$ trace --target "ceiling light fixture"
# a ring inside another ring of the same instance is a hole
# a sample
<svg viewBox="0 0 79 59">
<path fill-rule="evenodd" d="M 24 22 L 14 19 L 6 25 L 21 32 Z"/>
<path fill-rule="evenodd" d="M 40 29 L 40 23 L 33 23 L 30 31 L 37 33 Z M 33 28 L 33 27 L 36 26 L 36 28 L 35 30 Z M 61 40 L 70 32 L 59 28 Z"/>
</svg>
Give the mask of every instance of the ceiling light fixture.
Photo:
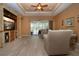
<svg viewBox="0 0 79 59">
<path fill-rule="evenodd" d="M 49 5 L 43 5 L 40 3 L 39 3 L 35 6 L 36 5 L 31 5 L 32 7 L 36 7 L 35 11 L 36 10 L 43 11 L 45 6 L 46 7 Z"/>
<path fill-rule="evenodd" d="M 40 4 L 37 6 L 37 9 L 41 10 L 40 9 L 42 8 Z"/>
</svg>

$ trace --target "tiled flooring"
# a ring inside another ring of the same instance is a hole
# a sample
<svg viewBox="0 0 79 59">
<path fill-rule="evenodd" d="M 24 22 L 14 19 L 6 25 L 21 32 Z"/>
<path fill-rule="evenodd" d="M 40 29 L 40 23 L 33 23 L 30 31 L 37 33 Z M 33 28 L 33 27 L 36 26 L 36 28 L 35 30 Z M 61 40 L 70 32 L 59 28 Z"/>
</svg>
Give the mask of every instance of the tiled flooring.
<svg viewBox="0 0 79 59">
<path fill-rule="evenodd" d="M 28 38 L 26 37 L 21 39 L 17 39 L 14 41 L 10 43 L 5 43 L 7 44 L 3 47 L 5 48 L 0 48 L 0 56 L 47 56 L 47 54 L 44 48 L 44 44 L 42 39 L 40 39 L 36 36 L 35 36 Z M 78 56 L 79 54 L 79 50 L 77 49 L 73 51 L 70 51 L 69 57 L 70 56 Z"/>
</svg>

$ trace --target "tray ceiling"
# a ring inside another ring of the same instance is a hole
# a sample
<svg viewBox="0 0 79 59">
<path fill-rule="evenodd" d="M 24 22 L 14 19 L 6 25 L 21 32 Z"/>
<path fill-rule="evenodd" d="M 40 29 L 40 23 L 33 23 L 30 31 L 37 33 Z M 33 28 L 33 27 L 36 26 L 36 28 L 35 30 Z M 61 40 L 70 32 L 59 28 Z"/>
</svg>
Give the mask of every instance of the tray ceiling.
<svg viewBox="0 0 79 59">
<path fill-rule="evenodd" d="M 52 16 L 50 15 L 54 16 L 58 14 L 67 8 L 72 4 L 70 3 L 41 3 L 41 5 L 47 5 L 49 6 L 42 8 L 45 10 L 41 11 L 36 11 L 34 6 L 33 8 L 31 5 L 35 5 L 35 6 L 39 3 L 7 3 L 6 5 L 9 7 L 14 9 L 21 14 L 25 16 Z"/>
</svg>

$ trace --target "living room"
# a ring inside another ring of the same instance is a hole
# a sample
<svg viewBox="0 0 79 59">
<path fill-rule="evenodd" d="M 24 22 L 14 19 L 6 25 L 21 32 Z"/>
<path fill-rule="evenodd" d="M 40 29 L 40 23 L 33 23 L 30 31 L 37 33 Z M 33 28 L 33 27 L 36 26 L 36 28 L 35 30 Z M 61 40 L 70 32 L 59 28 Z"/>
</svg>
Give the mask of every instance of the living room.
<svg viewBox="0 0 79 59">
<path fill-rule="evenodd" d="M 31 21 L 40 21 L 45 20 L 50 21 L 49 24 L 48 32 L 51 32 L 51 30 L 55 32 L 61 32 L 65 33 L 63 32 L 66 31 L 69 33 L 68 36 L 66 34 L 65 36 L 69 38 L 71 38 L 70 35 L 71 35 L 70 33 L 73 32 L 72 39 L 74 39 L 70 41 L 72 42 L 69 41 L 70 39 L 66 42 L 71 42 L 67 44 L 71 44 L 69 45 L 68 45 L 64 47 L 63 46 L 64 52 L 63 52 L 64 54 L 66 50 L 68 52 L 70 50 L 67 50 L 70 46 L 71 47 L 71 51 L 75 50 L 76 47 L 77 49 L 77 51 L 75 51 L 69 55 L 79 55 L 79 53 L 75 53 L 79 51 L 79 30 L 78 32 L 79 26 L 78 28 L 79 22 L 79 3 L 38 3 L 34 4 L 30 3 L 3 3 L 4 4 L 0 4 L 0 16 L 1 14 L 0 18 L 1 16 L 0 25 L 1 23 L 0 32 L 0 55 L 18 55 L 16 56 L 23 55 L 21 56 L 25 55 L 24 56 L 30 55 L 28 56 L 38 55 L 39 57 L 39 55 L 43 56 L 45 53 L 46 57 L 47 55 L 51 55 L 53 56 L 54 54 L 47 53 L 44 50 L 43 52 L 44 48 L 43 46 L 43 51 L 41 47 L 44 43 L 42 41 L 46 39 L 47 39 L 47 35 L 46 34 L 48 34 L 44 32 L 41 34 L 45 34 L 46 35 L 42 35 L 44 36 L 43 40 L 40 41 L 40 38 L 37 36 L 31 37 Z M 5 19 L 9 18 L 14 20 L 14 23 L 11 24 L 14 24 L 10 27 L 15 26 L 15 28 L 13 29 L 6 30 L 4 27 L 4 22 L 5 24 L 3 17 L 5 16 L 6 17 Z M 4 33 L 7 33 L 5 32 L 11 33 L 7 35 L 10 35 L 9 42 L 5 43 Z M 42 9 L 37 8 L 39 9 L 35 9 L 41 5 L 42 5 L 46 6 L 48 7 L 44 7 L 44 10 Z M 60 49 L 56 50 L 58 49 L 55 50 L 59 51 L 55 53 L 59 53 L 56 55 L 61 55 L 61 54 L 59 50 L 62 50 Z M 7 12 L 12 15 L 12 16 L 7 16 Z M 11 49 L 13 50 L 8 51 L 8 49 Z M 58 33 L 54 36 L 51 37 L 55 37 Z M 52 49 L 53 48 L 54 50 L 54 47 L 50 48 Z M 55 7 L 57 8 L 59 9 L 55 9 Z M 53 12 L 51 12 L 52 10 L 53 8 Z M 46 43 L 45 41 L 45 45 L 47 45 Z M 50 50 L 50 49 L 46 48 L 49 49 L 46 51 Z M 28 9 L 26 7 L 27 5 Z M 50 8 L 51 6 L 52 8 L 52 9 Z M 61 35 L 63 36 L 65 34 Z M 63 38 L 59 39 L 61 40 Z M 24 41 L 21 40 L 24 39 Z M 64 42 L 63 39 L 61 42 L 63 41 Z M 30 50 L 33 49 L 33 51 Z M 42 50 L 41 51 L 41 52 L 38 51 Z M 16 6 L 18 5 L 19 7 Z M 29 39 L 30 36 L 30 41 Z M 51 40 L 50 37 L 49 39 Z M 52 45 L 52 40 L 51 43 Z M 7 49 L 4 48 L 9 48 Z M 53 51 L 51 50 L 52 52 L 53 53 Z M 11 17 L 13 16 L 13 18 Z M 17 16 L 17 20 L 16 18 Z M 64 43 L 62 44 L 64 45 Z M 22 10 L 24 11 L 21 11 Z M 34 47 L 36 48 L 33 48 Z M 29 49 L 30 48 L 32 49 Z M 65 48 L 67 49 L 64 49 Z M 35 52 L 36 51 L 38 52 Z"/>
</svg>

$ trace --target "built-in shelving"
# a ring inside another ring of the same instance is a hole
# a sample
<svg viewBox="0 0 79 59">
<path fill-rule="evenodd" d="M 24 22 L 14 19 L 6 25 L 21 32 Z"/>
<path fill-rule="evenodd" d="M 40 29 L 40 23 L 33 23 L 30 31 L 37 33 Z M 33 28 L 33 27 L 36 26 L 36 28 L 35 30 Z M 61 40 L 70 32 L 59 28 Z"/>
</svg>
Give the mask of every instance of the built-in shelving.
<svg viewBox="0 0 79 59">
<path fill-rule="evenodd" d="M 13 41 L 16 37 L 16 33 L 17 25 L 17 16 L 12 13 L 6 9 L 4 7 L 3 11 L 4 13 L 3 17 L 4 23 L 4 30 L 5 42 L 9 42 Z"/>
</svg>

